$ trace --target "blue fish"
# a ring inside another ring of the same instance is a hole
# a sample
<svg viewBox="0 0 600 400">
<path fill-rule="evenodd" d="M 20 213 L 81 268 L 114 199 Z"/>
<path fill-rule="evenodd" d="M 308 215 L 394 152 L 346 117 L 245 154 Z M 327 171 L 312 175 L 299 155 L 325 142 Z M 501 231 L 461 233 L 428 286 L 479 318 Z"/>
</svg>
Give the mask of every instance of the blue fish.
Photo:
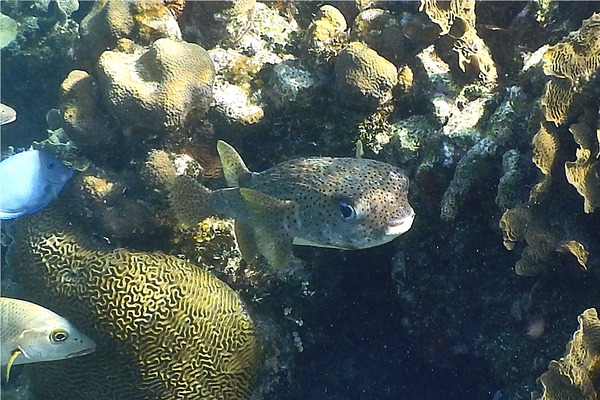
<svg viewBox="0 0 600 400">
<path fill-rule="evenodd" d="M 12 219 L 27 214 L 33 213 L 43 208 L 55 199 L 66 183 L 72 177 L 74 170 L 66 166 L 57 158 L 40 150 L 29 150 L 14 155 L 0 162 L 0 219 Z"/>
</svg>

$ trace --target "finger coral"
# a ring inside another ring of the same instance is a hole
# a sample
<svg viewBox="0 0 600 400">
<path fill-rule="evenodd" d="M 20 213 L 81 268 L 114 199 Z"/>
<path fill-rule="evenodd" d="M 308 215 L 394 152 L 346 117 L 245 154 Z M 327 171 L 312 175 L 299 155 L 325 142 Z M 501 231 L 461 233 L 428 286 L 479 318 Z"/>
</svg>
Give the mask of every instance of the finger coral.
<svg viewBox="0 0 600 400">
<path fill-rule="evenodd" d="M 13 242 L 9 250 L 9 263 L 28 292 L 30 298 L 61 312 L 92 335 L 98 346 L 93 356 L 65 362 L 58 368 L 45 364 L 31 367 L 34 390 L 39 399 L 246 399 L 250 397 L 260 351 L 252 321 L 235 292 L 206 270 L 178 258 L 160 253 L 145 253 L 111 248 L 95 242 L 59 205 L 18 221 L 12 228 Z"/>
<path fill-rule="evenodd" d="M 98 60 L 99 83 L 102 93 L 107 100 L 111 113 L 127 126 L 145 128 L 158 131 L 181 126 L 185 121 L 187 114 L 193 109 L 205 113 L 212 100 L 212 87 L 215 76 L 215 68 L 207 51 L 195 44 L 164 38 L 156 41 L 146 50 L 136 47 L 112 51 L 105 51 Z"/>
<path fill-rule="evenodd" d="M 551 361 L 547 372 L 541 375 L 537 382 L 543 386 L 543 394 L 534 393 L 531 399 L 538 400 L 596 400 L 600 394 L 598 390 L 600 382 L 600 322 L 596 309 L 591 308 L 584 311 L 578 318 L 580 326 L 569 343 L 564 357 L 557 361 Z"/>
</svg>

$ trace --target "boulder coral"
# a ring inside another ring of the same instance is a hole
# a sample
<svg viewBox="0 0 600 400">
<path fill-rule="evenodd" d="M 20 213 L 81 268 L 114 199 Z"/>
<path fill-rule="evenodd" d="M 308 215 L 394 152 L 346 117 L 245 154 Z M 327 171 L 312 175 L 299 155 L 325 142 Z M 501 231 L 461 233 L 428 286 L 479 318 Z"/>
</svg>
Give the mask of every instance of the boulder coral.
<svg viewBox="0 0 600 400">
<path fill-rule="evenodd" d="M 85 59 L 96 60 L 101 53 L 108 48 L 114 48 L 119 39 L 128 38 L 141 45 L 148 45 L 160 38 L 181 39 L 181 32 L 176 20 L 163 0 L 147 0 L 137 1 L 115 0 L 100 0 L 95 2 L 94 6 L 81 23 L 80 32 L 82 43 L 80 50 L 86 54 Z"/>
<path fill-rule="evenodd" d="M 100 147 L 109 144 L 115 135 L 108 118 L 97 103 L 98 93 L 98 85 L 96 80 L 86 72 L 81 70 L 72 70 L 61 84 L 60 101 L 60 109 L 64 123 L 63 126 L 69 138 L 76 142 L 77 145 L 83 148 L 92 147 Z"/>
<path fill-rule="evenodd" d="M 215 76 L 214 66 L 207 51 L 195 44 L 164 38 L 156 41 L 147 49 L 136 47 L 125 49 L 124 46 L 132 43 L 124 43 L 120 50 L 106 51 L 101 55 L 98 64 L 98 79 L 101 91 L 108 104 L 109 110 L 123 125 L 131 127 L 147 128 L 158 132 L 183 125 L 188 114 L 194 108 L 200 114 L 206 112 L 212 100 L 212 87 Z"/>
<path fill-rule="evenodd" d="M 360 42 L 353 42 L 343 49 L 336 59 L 335 68 L 335 83 L 341 99 L 346 102 L 374 108 L 392 99 L 392 90 L 397 83 L 398 73 L 395 66 L 376 52 Z"/>
<path fill-rule="evenodd" d="M 29 371 L 37 398 L 52 399 L 229 399 L 248 399 L 251 395 L 260 355 L 260 349 L 252 320 L 235 292 L 205 269 L 170 255 L 113 249 L 86 233 L 75 217 L 66 211 L 64 204 L 55 204 L 39 213 L 21 219 L 11 228 L 13 241 L 8 251 L 8 262 L 27 293 L 27 298 L 56 310 L 90 334 L 97 343 L 97 351 L 90 356 L 64 361 L 59 368 L 43 363 L 32 365 Z"/>
<path fill-rule="evenodd" d="M 537 382 L 543 387 L 543 393 L 533 393 L 532 400 L 595 400 L 599 398 L 600 376 L 600 322 L 596 309 L 591 308 L 584 311 L 578 318 L 580 327 L 573 335 L 572 339 L 568 344 L 564 357 L 557 361 L 551 361 L 547 372 L 541 375 Z"/>
<path fill-rule="evenodd" d="M 309 26 L 304 39 L 306 48 L 308 52 L 316 63 L 320 63 L 331 59 L 337 55 L 346 41 L 346 35 L 347 23 L 343 14 L 335 7 L 331 5 L 324 5 L 318 10 Z"/>
</svg>

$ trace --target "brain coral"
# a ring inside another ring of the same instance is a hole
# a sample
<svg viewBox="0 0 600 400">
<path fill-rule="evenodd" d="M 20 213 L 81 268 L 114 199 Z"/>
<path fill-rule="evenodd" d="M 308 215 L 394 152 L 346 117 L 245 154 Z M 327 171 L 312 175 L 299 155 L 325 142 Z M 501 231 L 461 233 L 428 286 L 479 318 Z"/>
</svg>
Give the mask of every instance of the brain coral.
<svg viewBox="0 0 600 400">
<path fill-rule="evenodd" d="M 160 253 L 133 252 L 123 249 L 110 249 L 97 243 L 72 221 L 76 220 L 55 205 L 43 211 L 19 220 L 13 227 L 8 259 L 18 278 L 29 293 L 29 298 L 60 312 L 91 335 L 99 346 L 92 356 L 64 361 L 60 367 L 42 363 L 30 367 L 34 389 L 39 399 L 246 399 L 250 397 L 260 351 L 251 320 L 235 292 L 207 271 L 180 259 Z"/>
<path fill-rule="evenodd" d="M 391 89 L 397 84 L 398 74 L 396 67 L 390 62 L 371 49 L 359 42 L 352 42 L 338 56 L 335 64 L 336 86 L 342 100 L 363 106 L 367 104 L 375 107 L 391 99 L 392 95 Z"/>
<path fill-rule="evenodd" d="M 105 51 L 100 57 L 98 64 L 100 89 L 107 100 L 111 112 L 126 126 L 146 128 L 158 131 L 183 125 L 187 115 L 193 108 L 205 113 L 212 100 L 212 87 L 215 76 L 215 68 L 207 51 L 195 44 L 164 38 L 156 40 L 146 51 L 136 46 L 126 51 Z"/>
<path fill-rule="evenodd" d="M 547 372 L 541 375 L 538 381 L 543 387 L 543 394 L 533 393 L 532 400 L 598 400 L 600 383 L 600 322 L 596 309 L 591 308 L 586 310 L 578 317 L 580 328 L 574 334 L 572 339 L 567 346 L 565 356 L 558 361 L 551 361 Z"/>
</svg>

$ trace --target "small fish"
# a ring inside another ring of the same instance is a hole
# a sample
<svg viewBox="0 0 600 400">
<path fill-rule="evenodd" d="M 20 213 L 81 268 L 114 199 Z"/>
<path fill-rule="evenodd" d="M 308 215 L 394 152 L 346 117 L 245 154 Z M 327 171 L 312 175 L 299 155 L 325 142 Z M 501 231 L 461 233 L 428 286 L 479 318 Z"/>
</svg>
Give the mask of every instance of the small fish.
<svg viewBox="0 0 600 400">
<path fill-rule="evenodd" d="M 67 167 L 57 158 L 42 151 L 36 150 L 29 150 L 14 155 L 0 162 L 0 219 L 11 219 L 38 211 L 55 199 L 65 184 L 73 174 L 73 169 Z"/>
<path fill-rule="evenodd" d="M 292 244 L 343 249 L 362 249 L 384 244 L 409 230 L 416 216 L 407 199 L 409 180 L 401 169 L 385 163 L 369 159 L 316 157 L 289 160 L 260 173 L 250 172 L 235 148 L 220 140 L 217 146 L 228 188 L 211 191 L 191 178 L 183 175 L 177 177 L 172 187 L 171 203 L 180 221 L 192 226 L 213 214 L 224 215 L 236 219 L 236 237 L 243 256 L 248 262 L 261 253 L 275 269 L 286 265 L 291 255 Z"/>
<path fill-rule="evenodd" d="M 6 380 L 8 380 L 12 365 L 46 361 L 60 360 L 85 355 L 94 351 L 96 346 L 94 341 L 71 325 L 66 319 L 43 307 L 27 301 L 4 297 L 0 297 L 0 343 L 1 365 L 6 367 Z"/>
<path fill-rule="evenodd" d="M 0 125 L 4 125 L 12 122 L 16 120 L 17 116 L 17 114 L 15 110 L 8 106 L 2 103 L 0 103 Z"/>
</svg>

